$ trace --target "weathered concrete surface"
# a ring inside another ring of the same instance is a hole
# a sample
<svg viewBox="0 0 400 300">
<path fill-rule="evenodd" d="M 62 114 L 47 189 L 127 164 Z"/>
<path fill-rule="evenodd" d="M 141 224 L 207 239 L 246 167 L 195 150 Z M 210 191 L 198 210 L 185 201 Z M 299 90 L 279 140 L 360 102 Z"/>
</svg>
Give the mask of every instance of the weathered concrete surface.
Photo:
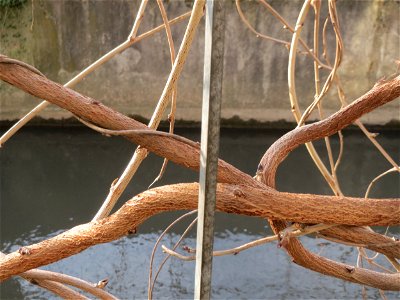
<svg viewBox="0 0 400 300">
<path fill-rule="evenodd" d="M 1 37 L 0 52 L 11 57 L 20 59 L 32 64 L 53 80 L 63 84 L 92 62 L 125 40 L 129 34 L 140 0 L 85 0 L 81 1 L 67 0 L 33 0 L 21 8 L 9 9 L 0 9 L 0 33 Z M 245 27 L 237 14 L 234 1 L 225 0 L 227 7 L 222 118 L 237 116 L 243 120 L 255 119 L 261 122 L 283 120 L 292 121 L 287 85 L 287 68 L 288 50 L 283 46 L 258 38 Z M 400 3 L 396 1 L 338 1 L 338 9 L 344 42 L 344 59 L 340 73 L 347 100 L 352 101 L 369 89 L 380 78 L 394 73 L 397 67 L 394 60 L 400 57 L 399 30 Z M 78 91 L 95 98 L 123 113 L 149 118 L 161 93 L 170 69 L 170 60 L 165 33 L 161 32 L 136 44 L 92 74 L 76 87 Z M 203 22 L 198 31 L 179 83 L 177 119 L 200 121 L 201 110 L 204 28 Z M 13 120 L 22 116 L 39 101 L 5 84 L 0 82 L 0 120 Z M 242 7 L 249 20 L 260 32 L 289 41 L 291 36 L 265 9 L 254 1 L 243 1 Z M 304 55 L 297 59 L 296 87 L 302 110 L 314 99 L 314 84 L 312 60 Z M 383 124 L 393 120 L 400 121 L 398 100 L 365 117 L 366 123 Z M 294 25 L 303 1 L 271 1 L 272 5 Z M 150 1 L 139 33 L 161 24 L 162 20 L 155 1 Z M 185 1 L 170 0 L 166 5 L 169 19 L 189 10 Z M 41 117 L 58 119 L 69 117 L 68 113 L 52 106 L 42 113 Z M 311 9 L 301 36 L 312 46 L 312 30 L 313 12 Z M 334 89 L 324 101 L 325 113 L 331 112 L 339 107 Z M 185 29 L 186 22 L 172 27 L 177 51 Z M 330 29 L 328 39 L 331 46 L 329 54 L 332 60 L 335 49 L 333 35 Z M 324 2 L 322 24 L 328 12 Z M 322 71 L 325 79 L 328 72 Z"/>
</svg>

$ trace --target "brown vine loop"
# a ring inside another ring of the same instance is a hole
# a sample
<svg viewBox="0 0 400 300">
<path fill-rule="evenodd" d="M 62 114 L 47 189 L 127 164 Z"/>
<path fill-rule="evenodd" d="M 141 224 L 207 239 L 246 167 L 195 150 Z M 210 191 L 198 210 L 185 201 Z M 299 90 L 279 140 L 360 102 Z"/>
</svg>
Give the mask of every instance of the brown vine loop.
<svg viewBox="0 0 400 300">
<path fill-rule="evenodd" d="M 278 139 L 267 151 L 260 162 L 264 175 L 259 177 L 267 186 L 275 188 L 275 177 L 277 168 L 289 153 L 302 144 L 331 135 L 344 128 L 356 120 L 364 114 L 400 96 L 400 75 L 391 80 L 374 86 L 371 90 L 348 106 L 342 109 L 330 117 L 318 122 L 305 126 L 299 127 Z M 326 275 L 332 276 L 350 281 L 383 289 L 387 289 L 386 283 L 388 279 L 392 274 L 380 273 L 374 277 L 367 275 L 367 269 L 352 267 L 350 272 L 348 266 L 338 262 L 330 260 L 310 252 L 295 238 L 290 238 L 285 247 L 286 250 L 296 263 L 304 267 Z M 270 224 L 275 233 L 279 233 L 286 228 L 286 221 L 270 220 Z M 397 282 L 396 289 L 400 290 L 400 283 L 396 274 L 397 279 L 393 283 Z M 399 209 L 393 211 L 393 214 L 400 213 Z"/>
</svg>

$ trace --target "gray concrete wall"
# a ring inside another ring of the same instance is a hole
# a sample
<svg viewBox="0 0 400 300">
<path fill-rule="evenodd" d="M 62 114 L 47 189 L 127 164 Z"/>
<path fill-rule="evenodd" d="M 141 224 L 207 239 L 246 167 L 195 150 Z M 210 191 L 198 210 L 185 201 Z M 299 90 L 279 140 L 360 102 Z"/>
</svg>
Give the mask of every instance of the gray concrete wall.
<svg viewBox="0 0 400 300">
<path fill-rule="evenodd" d="M 86 66 L 125 40 L 129 33 L 140 1 L 136 0 L 34 0 L 33 5 L 30 1 L 21 8 L 0 8 L 0 24 L 1 36 L 0 53 L 23 60 L 35 66 L 51 79 L 64 84 Z M 284 120 L 292 122 L 287 84 L 287 67 L 288 51 L 283 46 L 258 38 L 243 25 L 235 9 L 234 1 L 226 0 L 227 9 L 226 22 L 223 102 L 222 117 L 228 119 L 237 116 L 243 120 L 255 119 L 260 122 Z M 338 9 L 344 42 L 344 59 L 340 73 L 347 100 L 352 101 L 369 89 L 377 80 L 396 71 L 395 59 L 399 59 L 399 15 L 400 5 L 398 1 L 372 1 L 338 1 Z M 136 44 L 92 74 L 76 87 L 78 91 L 95 98 L 123 113 L 149 118 L 161 93 L 170 69 L 170 60 L 165 33 L 161 32 Z M 198 31 L 179 83 L 177 120 L 200 121 L 202 84 L 204 28 L 203 21 Z M 40 101 L 0 82 L 0 120 L 12 120 L 20 117 Z M 242 1 L 243 9 L 250 22 L 261 32 L 290 41 L 290 36 L 265 9 L 254 1 Z M 297 89 L 299 100 L 303 109 L 313 100 L 314 88 L 312 60 L 302 54 L 297 60 Z M 399 121 L 399 100 L 391 103 L 364 118 L 366 123 L 383 124 L 393 120 Z M 294 25 L 303 1 L 275 1 L 270 3 Z M 155 1 L 150 0 L 139 33 L 161 24 L 162 20 Z M 185 1 L 171 0 L 166 3 L 168 17 L 174 17 L 189 10 Z M 42 113 L 41 117 L 58 119 L 69 117 L 68 113 L 53 106 Z M 323 102 L 327 114 L 339 107 L 335 91 L 333 90 Z M 311 9 L 302 36 L 312 46 L 312 27 L 313 13 Z M 177 51 L 185 28 L 186 22 L 172 26 Z M 330 57 L 334 55 L 334 39 L 331 31 L 328 39 L 331 46 Z M 324 2 L 322 21 L 328 12 Z M 327 73 L 323 71 L 323 80 Z"/>
</svg>

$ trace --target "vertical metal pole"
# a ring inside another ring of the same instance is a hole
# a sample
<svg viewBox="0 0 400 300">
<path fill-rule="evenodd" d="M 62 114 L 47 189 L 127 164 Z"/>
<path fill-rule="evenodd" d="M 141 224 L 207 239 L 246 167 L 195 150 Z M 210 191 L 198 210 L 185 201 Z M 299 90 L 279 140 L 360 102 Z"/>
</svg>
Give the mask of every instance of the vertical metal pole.
<svg viewBox="0 0 400 300">
<path fill-rule="evenodd" d="M 223 0 L 207 0 L 206 5 L 205 43 L 204 66 L 203 95 L 201 138 L 200 169 L 200 183 L 198 209 L 197 242 L 196 250 L 195 290 L 194 299 L 210 299 L 211 285 L 212 261 L 214 226 L 214 216 L 216 197 L 217 166 L 219 149 L 220 116 L 222 92 L 223 64 L 224 42 L 224 28 L 225 30 L 224 18 L 225 12 Z"/>
</svg>

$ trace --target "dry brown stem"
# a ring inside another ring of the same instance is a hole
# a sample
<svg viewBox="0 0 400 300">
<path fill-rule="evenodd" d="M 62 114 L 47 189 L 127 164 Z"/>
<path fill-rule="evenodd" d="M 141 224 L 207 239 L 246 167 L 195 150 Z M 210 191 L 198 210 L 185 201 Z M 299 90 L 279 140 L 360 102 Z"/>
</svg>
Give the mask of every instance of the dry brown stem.
<svg viewBox="0 0 400 300">
<path fill-rule="evenodd" d="M 192 211 L 184 215 L 177 219 L 171 224 L 167 227 L 157 240 L 157 241 L 153 249 L 151 260 L 149 276 L 148 287 L 148 299 L 151 300 L 155 284 L 163 266 L 164 266 L 167 261 L 171 256 L 172 255 L 168 255 L 164 258 L 155 274 L 153 281 L 152 278 L 152 263 L 154 255 L 154 252 L 158 245 L 161 240 L 162 237 L 170 228 L 172 226 L 178 222 L 184 217 L 197 212 L 197 209 L 196 211 Z M 191 229 L 196 223 L 197 221 L 197 216 L 188 226 L 183 233 L 172 249 L 174 250 L 179 246 L 183 239 Z"/>
<path fill-rule="evenodd" d="M 337 16 L 336 7 L 335 1 L 329 0 L 329 14 L 332 25 L 335 33 L 336 43 L 336 48 L 334 65 L 318 97 L 314 99 L 313 103 L 305 110 L 301 118 L 298 122 L 299 126 L 300 125 L 304 124 L 307 119 L 318 104 L 324 96 L 328 92 L 332 85 L 336 76 L 337 71 L 341 63 L 343 54 L 343 43 L 339 27 L 339 24 Z"/>
<path fill-rule="evenodd" d="M 263 0 L 259 0 L 259 3 L 263 5 L 277 20 L 283 24 L 284 28 L 289 30 L 292 34 L 296 31 L 295 30 L 272 6 L 267 2 Z M 299 38 L 299 41 L 305 50 L 307 54 L 313 58 L 315 63 L 316 63 L 321 67 L 329 70 L 333 69 L 329 66 L 321 62 L 316 51 L 312 52 L 310 49 L 304 41 L 303 39 Z M 311 5 L 313 5 L 313 2 L 311 2 Z M 291 46 L 289 42 L 289 47 Z"/>
<path fill-rule="evenodd" d="M 289 49 L 291 45 L 290 42 L 275 38 L 261 33 L 256 30 L 250 23 L 245 16 L 242 9 L 240 4 L 240 0 L 235 1 L 238 14 L 244 24 L 258 37 L 275 42 L 284 46 Z M 266 2 L 262 0 L 260 0 L 259 3 L 266 7 L 269 12 L 283 24 L 286 29 L 293 33 L 294 29 L 289 24 L 273 7 Z M 305 50 L 303 53 L 308 55 L 313 58 L 316 63 L 320 66 L 324 68 L 331 69 L 331 67 L 323 63 L 319 60 L 318 56 L 313 53 L 304 41 L 304 40 L 300 39 L 300 43 L 301 43 Z"/>
<path fill-rule="evenodd" d="M 313 7 L 314 11 L 314 48 L 313 52 L 318 58 L 319 54 L 319 42 L 320 22 L 321 0 L 316 0 L 311 2 L 311 6 Z M 333 181 L 335 185 L 335 194 L 339 195 L 343 195 L 337 177 L 336 170 L 340 160 L 338 159 L 335 165 L 333 158 L 332 150 L 330 141 L 329 137 L 325 137 L 324 139 L 330 165 L 331 169 L 331 174 Z M 318 99 L 320 96 L 320 72 L 318 63 L 314 60 L 314 68 L 315 92 L 314 99 Z M 320 118 L 321 119 L 325 118 L 324 117 L 321 101 L 317 105 Z M 342 149 L 343 139 L 340 139 L 340 149 Z M 339 158 L 340 158 L 342 152 L 339 152 Z"/>
<path fill-rule="evenodd" d="M 295 78 L 296 60 L 297 50 L 300 37 L 311 4 L 311 0 L 305 0 L 297 19 L 295 29 L 292 38 L 291 45 L 289 53 L 288 70 L 288 79 L 289 97 L 291 105 L 291 109 L 295 119 L 297 123 L 301 125 L 300 121 L 301 117 L 300 107 L 298 101 L 296 90 L 296 82 Z M 306 143 L 305 145 L 312 159 L 322 175 L 333 191 L 336 195 L 340 195 L 340 191 L 337 189 L 337 185 L 334 178 L 330 173 L 321 159 L 312 143 Z"/>
<path fill-rule="evenodd" d="M 289 42 L 279 39 L 269 36 L 263 34 L 257 31 L 249 22 L 245 16 L 241 8 L 240 4 L 240 0 L 236 0 L 236 7 L 239 15 L 243 22 L 256 36 L 257 37 L 261 37 L 267 40 L 268 40 L 281 44 L 285 45 L 286 47 L 290 47 L 290 42 Z"/>
<path fill-rule="evenodd" d="M 170 52 L 171 62 L 172 68 L 175 60 L 175 48 L 172 36 L 171 28 L 170 28 L 166 11 L 162 1 L 161 0 L 157 0 L 157 4 L 158 4 L 163 21 L 165 25 L 167 39 Z M 170 112 L 168 118 L 170 124 L 169 128 L 169 132 L 172 133 L 174 132 L 175 122 L 176 117 L 177 97 L 177 85 L 175 85 L 174 89 L 171 94 L 171 105 Z M 154 180 L 150 185 L 149 188 L 152 186 L 162 178 L 166 169 L 168 161 L 165 157 L 163 163 L 158 176 Z"/>
<path fill-rule="evenodd" d="M 282 232 L 278 234 L 272 236 L 268 236 L 257 240 L 246 243 L 234 248 L 223 250 L 218 250 L 213 252 L 213 256 L 236 255 L 241 252 L 254 247 L 275 241 L 279 241 L 279 239 L 281 244 L 284 239 L 291 237 L 297 237 L 312 233 L 317 232 L 323 229 L 331 227 L 336 225 L 319 224 L 304 228 L 295 230 L 289 227 L 291 230 L 287 232 Z M 196 255 L 186 256 L 182 255 L 176 252 L 175 253 L 175 249 L 170 249 L 163 245 L 162 247 L 163 251 L 171 255 L 179 258 L 186 261 L 191 261 L 196 259 Z M 196 249 L 191 249 L 189 253 L 196 253 Z"/>
</svg>

